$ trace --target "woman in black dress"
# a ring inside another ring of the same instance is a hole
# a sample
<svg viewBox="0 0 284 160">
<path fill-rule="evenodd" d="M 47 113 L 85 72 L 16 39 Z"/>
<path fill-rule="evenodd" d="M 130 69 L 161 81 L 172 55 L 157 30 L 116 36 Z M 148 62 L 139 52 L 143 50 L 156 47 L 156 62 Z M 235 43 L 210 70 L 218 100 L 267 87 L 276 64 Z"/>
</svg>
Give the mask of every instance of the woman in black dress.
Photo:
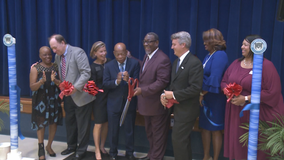
<svg viewBox="0 0 284 160">
<path fill-rule="evenodd" d="M 106 105 L 107 101 L 107 92 L 108 91 L 103 88 L 103 78 L 104 64 L 110 61 L 110 59 L 106 58 L 107 51 L 105 45 L 102 41 L 99 41 L 94 43 L 90 52 L 90 57 L 96 60 L 90 65 L 91 69 L 91 79 L 89 80 L 93 80 L 99 89 L 103 89 L 104 90 L 103 94 L 102 92 L 98 92 L 96 96 L 96 100 L 95 100 L 93 108 L 94 122 L 95 123 L 93 131 L 93 136 L 95 145 L 95 149 L 96 157 L 97 160 L 102 159 L 101 155 L 106 155 L 108 154 L 105 149 L 104 146 L 106 141 L 108 129 L 107 113 L 107 109 Z"/>
<path fill-rule="evenodd" d="M 30 75 L 30 87 L 32 91 L 32 114 L 31 127 L 33 130 L 37 130 L 38 141 L 39 145 L 38 155 L 40 160 L 45 160 L 45 153 L 43 141 L 44 141 L 44 137 L 45 127 L 49 125 L 49 132 L 48 143 L 46 147 L 48 154 L 52 157 L 56 156 L 55 152 L 52 150 L 51 145 L 53 141 L 57 127 L 57 125 L 62 125 L 62 114 L 61 101 L 59 97 L 60 89 L 56 86 L 61 83 L 57 74 L 58 72 L 58 66 L 54 63 L 52 63 L 52 56 L 50 48 L 46 46 L 42 46 L 39 51 L 39 56 L 42 61 L 31 68 Z"/>
</svg>

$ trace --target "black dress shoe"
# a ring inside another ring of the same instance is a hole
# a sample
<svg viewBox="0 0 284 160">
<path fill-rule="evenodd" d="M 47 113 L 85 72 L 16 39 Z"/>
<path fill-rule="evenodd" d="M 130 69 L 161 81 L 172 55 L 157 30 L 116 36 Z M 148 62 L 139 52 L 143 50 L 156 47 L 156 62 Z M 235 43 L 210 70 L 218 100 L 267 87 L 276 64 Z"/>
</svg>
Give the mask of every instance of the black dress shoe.
<svg viewBox="0 0 284 160">
<path fill-rule="evenodd" d="M 82 155 L 77 154 L 71 159 L 74 160 L 82 160 L 85 155 L 86 154 L 80 154 Z"/>
<path fill-rule="evenodd" d="M 76 151 L 74 150 L 76 149 L 72 149 L 68 148 L 61 152 L 61 155 L 65 155 L 69 154 Z"/>
<path fill-rule="evenodd" d="M 143 157 L 145 158 L 141 158 L 138 160 L 150 160 L 150 158 L 148 157 Z"/>
<path fill-rule="evenodd" d="M 133 156 L 135 155 L 126 155 L 125 157 L 129 160 L 138 160 Z"/>
</svg>

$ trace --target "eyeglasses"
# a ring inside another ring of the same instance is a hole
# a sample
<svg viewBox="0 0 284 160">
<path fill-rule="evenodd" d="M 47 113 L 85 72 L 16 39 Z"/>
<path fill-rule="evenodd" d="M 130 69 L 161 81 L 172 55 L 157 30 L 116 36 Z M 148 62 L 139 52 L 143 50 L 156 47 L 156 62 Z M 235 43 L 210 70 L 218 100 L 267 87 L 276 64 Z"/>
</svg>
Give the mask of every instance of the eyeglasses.
<svg viewBox="0 0 284 160">
<path fill-rule="evenodd" d="M 144 44 L 146 44 L 144 43 L 149 44 L 156 41 L 156 40 L 149 41 L 145 41 L 145 40 L 141 42 Z"/>
</svg>

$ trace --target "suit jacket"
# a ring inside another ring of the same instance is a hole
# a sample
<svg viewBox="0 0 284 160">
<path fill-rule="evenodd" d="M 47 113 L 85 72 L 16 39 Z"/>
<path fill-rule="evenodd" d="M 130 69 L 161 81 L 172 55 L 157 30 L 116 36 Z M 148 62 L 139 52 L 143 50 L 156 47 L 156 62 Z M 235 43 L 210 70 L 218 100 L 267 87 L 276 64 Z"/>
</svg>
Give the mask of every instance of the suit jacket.
<svg viewBox="0 0 284 160">
<path fill-rule="evenodd" d="M 80 107 L 85 105 L 89 103 L 95 99 L 95 96 L 93 96 L 82 90 L 84 86 L 87 82 L 89 79 L 91 75 L 91 70 L 89 64 L 88 58 L 84 50 L 78 47 L 74 47 L 70 45 L 68 45 L 67 53 L 65 58 L 66 60 L 66 69 L 65 74 L 66 72 L 65 80 L 71 82 L 77 90 L 73 95 L 71 95 L 72 98 L 75 104 Z M 61 64 L 60 66 L 61 60 L 61 56 L 55 55 L 55 64 L 56 62 L 59 68 L 59 74 L 61 80 L 61 75 Z"/>
<path fill-rule="evenodd" d="M 180 122 L 188 122 L 192 121 L 198 117 L 199 115 L 199 99 L 200 93 L 202 89 L 203 75 L 203 67 L 201 62 L 199 59 L 189 52 L 187 56 L 184 59 L 177 72 L 176 73 L 177 59 L 174 61 L 172 69 L 170 90 L 172 90 L 176 99 L 179 103 L 174 105 L 174 115 L 175 121 Z"/>
<path fill-rule="evenodd" d="M 160 96 L 163 92 L 164 88 L 165 88 L 169 85 L 170 81 L 171 67 L 171 62 L 168 56 L 161 50 L 157 50 L 157 51 L 153 56 L 148 62 L 143 71 L 142 70 L 144 64 L 147 57 L 147 53 L 144 57 L 144 59 L 140 70 L 139 77 L 139 87 L 141 88 L 142 94 L 138 96 L 138 110 L 141 115 L 151 116 L 155 115 L 159 115 L 167 113 L 167 111 L 162 105 L 160 101 Z"/>
<path fill-rule="evenodd" d="M 115 112 L 122 112 L 128 95 L 128 84 L 124 81 L 122 80 L 120 84 L 116 87 L 115 81 L 117 77 L 117 74 L 120 72 L 117 60 L 113 58 L 113 60 L 105 64 L 105 66 L 103 78 L 103 84 L 104 88 L 108 89 L 107 105 L 107 109 L 110 111 Z M 139 78 L 139 70 L 140 68 L 139 63 L 136 59 L 127 58 L 125 69 L 128 73 L 130 77 L 135 78 L 133 79 Z M 133 97 L 130 104 L 129 109 L 130 110 L 134 111 L 136 110 L 137 102 L 137 98 Z"/>
</svg>

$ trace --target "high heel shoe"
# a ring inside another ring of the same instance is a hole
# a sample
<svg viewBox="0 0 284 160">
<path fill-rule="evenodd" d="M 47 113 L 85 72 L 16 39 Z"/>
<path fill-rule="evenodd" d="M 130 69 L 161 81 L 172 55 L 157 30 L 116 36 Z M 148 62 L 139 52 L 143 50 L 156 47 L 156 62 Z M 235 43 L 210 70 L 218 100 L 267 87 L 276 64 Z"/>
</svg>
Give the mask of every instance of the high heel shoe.
<svg viewBox="0 0 284 160">
<path fill-rule="evenodd" d="M 100 150 L 101 155 L 106 156 L 110 155 L 109 154 L 108 152 L 104 153 Z"/>
<path fill-rule="evenodd" d="M 54 153 L 50 153 L 46 147 L 46 150 L 50 157 L 56 157 L 56 153 L 52 152 Z"/>
<path fill-rule="evenodd" d="M 44 144 L 43 143 L 39 143 L 38 146 L 39 147 L 38 150 L 38 154 L 39 160 L 46 160 L 45 155 Z M 42 159 L 39 158 L 41 157 L 44 156 L 44 158 Z"/>
</svg>

